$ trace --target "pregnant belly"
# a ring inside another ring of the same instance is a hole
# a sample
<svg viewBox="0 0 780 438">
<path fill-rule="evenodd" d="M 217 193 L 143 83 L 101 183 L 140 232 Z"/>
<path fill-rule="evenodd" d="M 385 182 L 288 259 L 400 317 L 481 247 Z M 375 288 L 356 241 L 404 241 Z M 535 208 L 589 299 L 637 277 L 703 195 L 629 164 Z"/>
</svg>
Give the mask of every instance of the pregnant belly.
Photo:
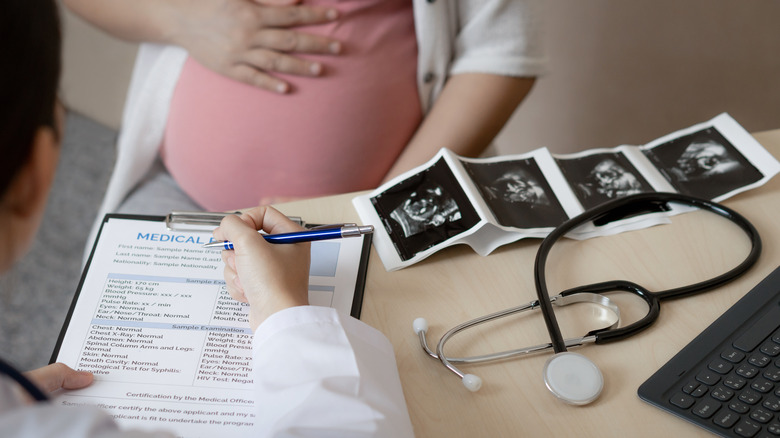
<svg viewBox="0 0 780 438">
<path fill-rule="evenodd" d="M 163 157 L 168 169 L 184 191 L 205 208 L 212 210 L 223 210 L 254 205 L 264 198 L 285 197 L 309 197 L 369 189 L 377 186 L 416 130 L 422 118 L 416 84 L 416 44 L 412 30 L 411 38 L 382 45 L 381 53 L 360 50 L 360 46 L 344 43 L 344 53 L 336 57 L 308 56 L 321 61 L 325 68 L 322 76 L 317 78 L 283 77 L 293 86 L 290 93 L 282 95 L 252 87 L 220 76 L 189 58 L 186 62 L 173 97 L 163 147 Z"/>
</svg>

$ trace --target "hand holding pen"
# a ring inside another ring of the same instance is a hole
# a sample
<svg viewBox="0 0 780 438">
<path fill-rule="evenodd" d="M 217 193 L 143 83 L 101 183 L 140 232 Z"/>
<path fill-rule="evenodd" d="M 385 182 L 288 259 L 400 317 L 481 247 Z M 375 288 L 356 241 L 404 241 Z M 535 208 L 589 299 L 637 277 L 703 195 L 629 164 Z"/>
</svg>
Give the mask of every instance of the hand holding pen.
<svg viewBox="0 0 780 438">
<path fill-rule="evenodd" d="M 270 236 L 306 232 L 304 228 L 288 219 L 285 215 L 271 207 L 258 207 L 245 211 L 240 216 L 228 214 L 214 232 L 215 239 L 233 242 L 233 250 L 221 251 L 221 258 L 225 262 L 224 273 L 227 290 L 233 298 L 250 304 L 249 311 L 250 326 L 253 330 L 270 315 L 286 308 L 308 304 L 309 267 L 311 250 L 309 244 L 305 243 L 293 245 L 271 245 L 267 240 Z M 331 239 L 335 237 L 331 233 L 327 233 Z M 257 232 L 262 231 L 268 234 L 262 235 Z"/>
</svg>

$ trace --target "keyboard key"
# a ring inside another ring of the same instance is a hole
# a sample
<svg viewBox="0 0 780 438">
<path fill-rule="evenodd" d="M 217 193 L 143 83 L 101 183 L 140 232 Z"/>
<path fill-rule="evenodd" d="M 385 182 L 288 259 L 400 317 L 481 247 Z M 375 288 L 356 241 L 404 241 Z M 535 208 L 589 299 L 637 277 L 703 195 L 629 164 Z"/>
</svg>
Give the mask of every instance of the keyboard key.
<svg viewBox="0 0 780 438">
<path fill-rule="evenodd" d="M 700 386 L 700 383 L 699 383 L 695 381 L 691 381 L 682 388 L 682 391 L 686 394 L 690 394 Z"/>
<path fill-rule="evenodd" d="M 772 341 L 767 341 L 760 347 L 759 351 L 769 356 L 775 357 L 780 355 L 780 344 Z"/>
<path fill-rule="evenodd" d="M 733 363 L 737 363 L 741 362 L 744 358 L 745 354 L 733 348 L 730 348 L 725 350 L 721 353 L 720 357 L 729 361 Z"/>
<path fill-rule="evenodd" d="M 709 394 L 717 400 L 725 402 L 732 398 L 735 392 L 722 386 L 718 386 Z"/>
<path fill-rule="evenodd" d="M 751 384 L 751 388 L 759 392 L 764 393 L 768 393 L 774 389 L 774 383 L 766 379 L 759 377 Z"/>
<path fill-rule="evenodd" d="M 742 392 L 739 397 L 739 400 L 751 405 L 755 405 L 757 403 L 761 400 L 761 395 L 749 389 Z"/>
<path fill-rule="evenodd" d="M 719 412 L 719 413 L 713 417 L 713 423 L 717 424 L 717 425 L 727 429 L 730 428 L 739 421 L 740 417 L 738 414 L 726 410 Z"/>
<path fill-rule="evenodd" d="M 694 398 L 686 394 L 678 393 L 670 398 L 669 402 L 674 405 L 683 409 L 687 409 L 693 405 L 695 401 Z"/>
<path fill-rule="evenodd" d="M 739 375 L 749 379 L 755 376 L 759 372 L 757 367 L 746 364 L 742 364 L 737 368 L 736 373 Z"/>
<path fill-rule="evenodd" d="M 765 400 L 762 405 L 762 406 L 775 412 L 780 412 L 780 399 L 778 399 L 778 397 L 771 396 Z"/>
<path fill-rule="evenodd" d="M 772 366 L 772 367 L 768 369 L 762 374 L 764 378 L 765 378 L 774 382 L 780 382 L 780 368 L 776 367 L 777 366 Z"/>
<path fill-rule="evenodd" d="M 767 431 L 772 434 L 775 435 L 780 436 L 780 423 L 778 422 L 773 422 L 767 426 Z"/>
<path fill-rule="evenodd" d="M 712 372 L 708 370 L 703 370 L 696 376 L 696 380 L 707 385 L 712 386 L 716 384 L 721 380 L 720 376 L 716 373 Z"/>
<path fill-rule="evenodd" d="M 700 385 L 690 394 L 694 397 L 699 398 L 707 394 L 709 390 L 709 387 L 705 385 Z"/>
<path fill-rule="evenodd" d="M 730 372 L 733 368 L 732 364 L 720 359 L 717 359 L 709 363 L 708 367 L 709 369 L 718 373 L 724 375 Z"/>
<path fill-rule="evenodd" d="M 763 316 L 738 338 L 731 344 L 736 348 L 744 352 L 749 352 L 755 349 L 767 336 L 767 334 L 774 331 L 780 327 L 780 306 L 775 305 Z"/>
<path fill-rule="evenodd" d="M 750 406 L 737 400 L 733 400 L 729 405 L 729 409 L 730 409 L 735 412 L 740 414 L 744 414 L 748 412 L 750 410 Z"/>
<path fill-rule="evenodd" d="M 764 424 L 772 420 L 773 416 L 773 413 L 759 408 L 754 410 L 750 414 L 750 418 Z"/>
<path fill-rule="evenodd" d="M 715 400 L 711 399 L 703 399 L 693 408 L 692 413 L 702 418 L 709 418 L 717 412 L 721 408 L 721 404 Z"/>
<path fill-rule="evenodd" d="M 771 358 L 763 354 L 759 353 L 754 353 L 749 357 L 748 362 L 753 365 L 763 368 L 772 362 Z"/>
<path fill-rule="evenodd" d="M 742 421 L 733 429 L 735 433 L 739 436 L 747 438 L 751 438 L 755 436 L 760 430 L 761 425 L 748 419 Z"/>
<path fill-rule="evenodd" d="M 738 390 L 742 388 L 747 383 L 747 379 L 736 375 L 730 375 L 724 379 L 723 384 L 728 387 L 732 389 Z"/>
</svg>

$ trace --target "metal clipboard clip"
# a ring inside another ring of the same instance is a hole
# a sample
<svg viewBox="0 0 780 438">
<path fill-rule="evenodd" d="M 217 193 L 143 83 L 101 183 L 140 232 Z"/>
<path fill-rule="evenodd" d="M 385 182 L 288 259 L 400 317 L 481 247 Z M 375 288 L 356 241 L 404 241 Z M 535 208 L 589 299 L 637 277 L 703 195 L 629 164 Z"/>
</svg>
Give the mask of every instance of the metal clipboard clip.
<svg viewBox="0 0 780 438">
<path fill-rule="evenodd" d="M 208 212 L 186 211 L 173 211 L 165 216 L 165 224 L 168 230 L 173 231 L 198 231 L 211 232 L 217 227 L 225 216 L 233 214 L 240 214 L 240 211 L 224 212 Z M 305 223 L 301 217 L 295 217 L 287 216 L 293 221 L 304 227 Z"/>
</svg>

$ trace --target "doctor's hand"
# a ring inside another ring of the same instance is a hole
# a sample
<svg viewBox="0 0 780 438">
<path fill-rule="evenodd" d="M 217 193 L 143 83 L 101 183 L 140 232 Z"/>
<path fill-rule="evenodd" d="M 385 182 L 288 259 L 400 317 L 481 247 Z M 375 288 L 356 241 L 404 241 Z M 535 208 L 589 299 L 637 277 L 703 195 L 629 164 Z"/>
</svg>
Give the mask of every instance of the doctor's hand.
<svg viewBox="0 0 780 438">
<path fill-rule="evenodd" d="M 89 372 L 75 370 L 62 363 L 56 363 L 24 373 L 26 377 L 38 386 L 44 392 L 52 392 L 61 389 L 78 389 L 83 388 L 89 385 L 93 382 L 94 378 L 93 374 Z"/>
<path fill-rule="evenodd" d="M 179 33 L 173 36 L 173 42 L 187 49 L 191 57 L 211 70 L 228 77 L 257 87 L 285 94 L 289 89 L 289 84 L 273 74 L 278 73 L 306 76 L 317 76 L 324 70 L 320 63 L 295 56 L 290 53 L 304 53 L 337 55 L 341 49 L 341 42 L 330 38 L 296 31 L 295 27 L 329 22 L 338 19 L 338 11 L 334 8 L 299 5 L 302 0 L 213 0 L 186 2 L 186 9 L 180 11 Z"/>
<path fill-rule="evenodd" d="M 286 308 L 308 304 L 308 288 L 310 257 L 310 243 L 280 244 L 269 244 L 256 230 L 262 230 L 270 234 L 287 233 L 304 229 L 273 208 L 262 206 L 243 211 L 240 216 L 228 215 L 222 220 L 221 224 L 214 232 L 215 239 L 233 241 L 234 251 L 222 251 L 222 258 L 225 264 L 224 273 L 227 288 L 232 297 L 240 301 L 249 303 L 250 325 L 253 331 L 270 315 Z"/>
</svg>

